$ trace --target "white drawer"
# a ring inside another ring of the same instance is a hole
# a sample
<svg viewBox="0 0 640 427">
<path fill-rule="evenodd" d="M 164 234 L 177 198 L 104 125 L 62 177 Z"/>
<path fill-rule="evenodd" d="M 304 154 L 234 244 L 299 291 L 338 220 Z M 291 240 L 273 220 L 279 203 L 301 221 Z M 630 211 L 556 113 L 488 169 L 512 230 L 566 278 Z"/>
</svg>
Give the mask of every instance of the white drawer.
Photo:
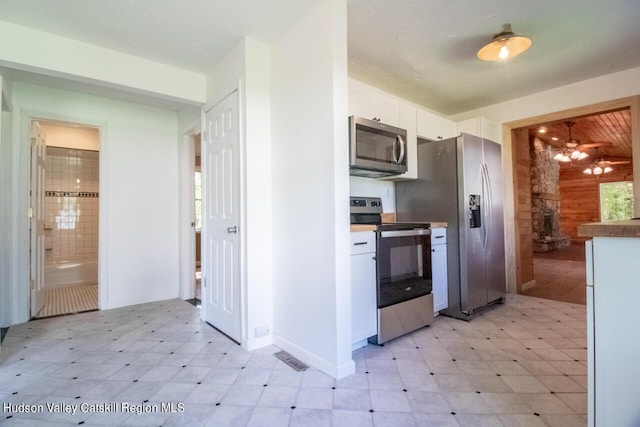
<svg viewBox="0 0 640 427">
<path fill-rule="evenodd" d="M 434 228 L 432 229 L 431 230 L 431 245 L 434 246 L 432 245 L 446 244 L 446 228 Z"/>
<path fill-rule="evenodd" d="M 351 255 L 355 255 L 365 253 L 375 253 L 376 249 L 376 242 L 375 238 L 376 234 L 372 231 L 360 231 L 358 232 L 351 232 Z"/>
</svg>

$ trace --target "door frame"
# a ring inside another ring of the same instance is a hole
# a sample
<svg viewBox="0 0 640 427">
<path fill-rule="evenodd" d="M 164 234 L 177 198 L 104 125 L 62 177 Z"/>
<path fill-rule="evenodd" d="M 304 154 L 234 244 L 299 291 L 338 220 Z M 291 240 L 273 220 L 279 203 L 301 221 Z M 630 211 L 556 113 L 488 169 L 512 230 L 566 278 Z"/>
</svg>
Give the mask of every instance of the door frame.
<svg viewBox="0 0 640 427">
<path fill-rule="evenodd" d="M 108 268 L 108 242 L 107 238 L 108 222 L 107 210 L 109 194 L 107 185 L 108 157 L 108 144 L 105 144 L 108 127 L 107 123 L 74 116 L 63 115 L 55 113 L 26 110 L 21 113 L 21 140 L 25 149 L 30 151 L 30 126 L 33 121 L 65 122 L 98 129 L 99 139 L 99 207 L 98 213 L 99 217 L 98 246 L 98 310 L 107 307 L 108 295 Z M 28 272 L 25 283 L 17 283 L 18 291 L 14 295 L 23 295 L 26 290 L 26 309 L 24 318 L 28 320 L 32 318 L 31 305 L 30 275 Z M 24 249 L 26 266 L 31 269 L 30 244 L 29 242 Z M 27 178 L 26 185 L 27 190 L 24 196 L 28 207 L 30 206 L 30 199 L 29 195 L 32 188 L 31 180 Z M 31 221 L 27 221 L 25 229 L 26 236 L 30 235 Z M 29 163 L 27 174 L 31 175 L 31 163 Z"/>
<path fill-rule="evenodd" d="M 30 154 L 30 167 L 29 228 L 29 279 L 30 318 L 34 318 L 43 309 L 46 302 L 46 291 L 44 286 L 46 238 L 44 213 L 46 209 L 45 191 L 46 181 L 46 136 L 41 136 L 44 132 L 38 120 L 30 120 L 29 124 Z"/>
<path fill-rule="evenodd" d="M 179 264 L 179 299 L 186 300 L 195 298 L 195 265 L 196 261 L 195 248 L 195 232 L 191 224 L 195 217 L 194 197 L 195 147 L 195 136 L 201 132 L 201 119 L 199 118 L 187 126 L 182 133 L 179 150 L 180 187 L 179 198 L 179 217 L 180 223 L 179 227 L 180 239 Z M 202 194 L 203 200 L 206 195 Z"/>
<path fill-rule="evenodd" d="M 520 294 L 529 283 L 522 283 L 521 275 L 523 264 L 523 260 L 521 248 L 525 245 L 532 245 L 532 242 L 521 242 L 519 235 L 519 223 L 528 219 L 519 219 L 518 210 L 519 190 L 517 180 L 517 164 L 516 151 L 514 145 L 516 129 L 546 122 L 568 119 L 574 117 L 591 115 L 617 109 L 629 108 L 631 116 L 631 130 L 632 158 L 638 160 L 633 162 L 634 188 L 634 208 L 636 217 L 640 215 L 640 96 L 632 96 L 545 114 L 503 123 L 502 128 L 503 154 L 508 166 L 505 170 L 512 176 L 505 175 L 505 185 L 509 180 L 513 191 L 505 193 L 505 205 L 510 204 L 514 220 L 510 227 L 506 227 L 507 237 L 507 242 L 513 242 L 513 255 L 508 258 L 508 262 L 515 261 L 515 269 L 510 273 L 507 292 Z"/>
</svg>

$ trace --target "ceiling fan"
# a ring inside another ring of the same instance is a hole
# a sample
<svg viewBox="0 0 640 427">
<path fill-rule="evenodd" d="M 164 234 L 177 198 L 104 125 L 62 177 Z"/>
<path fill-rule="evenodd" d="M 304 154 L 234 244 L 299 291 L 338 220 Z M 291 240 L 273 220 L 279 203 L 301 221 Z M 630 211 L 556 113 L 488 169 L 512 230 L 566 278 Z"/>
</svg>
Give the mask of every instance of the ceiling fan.
<svg viewBox="0 0 640 427">
<path fill-rule="evenodd" d="M 590 175 L 600 175 L 608 173 L 613 171 L 612 165 L 622 164 L 626 164 L 631 163 L 631 160 L 622 160 L 614 161 L 601 159 L 597 159 L 592 162 L 587 168 L 583 170 L 583 173 Z"/>
<path fill-rule="evenodd" d="M 572 128 L 576 123 L 572 121 L 568 121 L 563 123 L 568 127 L 569 133 L 569 138 L 565 143 L 565 147 L 558 151 L 554 157 L 554 160 L 562 162 L 570 162 L 574 160 L 583 160 L 590 155 L 582 150 L 584 149 L 595 148 L 605 146 L 610 146 L 609 142 L 582 143 L 582 145 L 579 140 L 572 137 Z"/>
</svg>

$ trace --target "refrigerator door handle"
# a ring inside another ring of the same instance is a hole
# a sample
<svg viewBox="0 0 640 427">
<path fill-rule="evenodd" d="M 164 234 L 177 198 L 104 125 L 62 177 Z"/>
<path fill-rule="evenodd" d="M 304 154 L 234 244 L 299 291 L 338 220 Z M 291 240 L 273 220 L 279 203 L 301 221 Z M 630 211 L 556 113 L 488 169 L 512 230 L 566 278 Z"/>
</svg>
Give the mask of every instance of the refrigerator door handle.
<svg viewBox="0 0 640 427">
<path fill-rule="evenodd" d="M 485 164 L 484 166 L 487 177 L 487 187 L 489 190 L 489 200 L 487 200 L 487 217 L 488 221 L 487 228 L 487 252 L 491 246 L 491 237 L 493 232 L 492 227 L 493 229 L 493 187 L 491 184 L 491 178 L 489 178 L 489 167 Z"/>
<path fill-rule="evenodd" d="M 491 208 L 492 204 L 491 187 L 487 165 L 483 163 L 481 167 L 482 186 L 483 194 L 483 211 L 482 215 L 484 224 L 482 228 L 483 246 L 484 252 L 487 252 L 489 247 L 489 242 L 491 230 Z"/>
</svg>

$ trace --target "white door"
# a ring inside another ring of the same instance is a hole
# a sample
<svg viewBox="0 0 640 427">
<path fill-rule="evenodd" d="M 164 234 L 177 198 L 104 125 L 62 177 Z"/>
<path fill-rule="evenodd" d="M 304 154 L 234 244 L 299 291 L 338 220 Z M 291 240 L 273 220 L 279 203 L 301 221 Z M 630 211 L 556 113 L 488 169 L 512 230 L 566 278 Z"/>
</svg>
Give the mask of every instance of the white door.
<svg viewBox="0 0 640 427">
<path fill-rule="evenodd" d="M 202 251 L 203 319 L 240 343 L 241 335 L 240 262 L 240 234 L 244 231 L 239 228 L 240 224 L 240 174 L 239 170 L 240 160 L 239 148 L 240 144 L 238 109 L 238 95 L 236 91 L 205 113 L 204 134 L 202 144 L 202 178 L 203 192 Z"/>
<path fill-rule="evenodd" d="M 44 281 L 45 233 L 45 208 L 45 167 L 46 145 L 45 135 L 39 124 L 33 120 L 31 127 L 30 139 L 31 143 L 31 183 L 30 214 L 31 218 L 30 225 L 30 277 L 31 317 L 35 317 L 43 307 L 45 302 Z"/>
</svg>

